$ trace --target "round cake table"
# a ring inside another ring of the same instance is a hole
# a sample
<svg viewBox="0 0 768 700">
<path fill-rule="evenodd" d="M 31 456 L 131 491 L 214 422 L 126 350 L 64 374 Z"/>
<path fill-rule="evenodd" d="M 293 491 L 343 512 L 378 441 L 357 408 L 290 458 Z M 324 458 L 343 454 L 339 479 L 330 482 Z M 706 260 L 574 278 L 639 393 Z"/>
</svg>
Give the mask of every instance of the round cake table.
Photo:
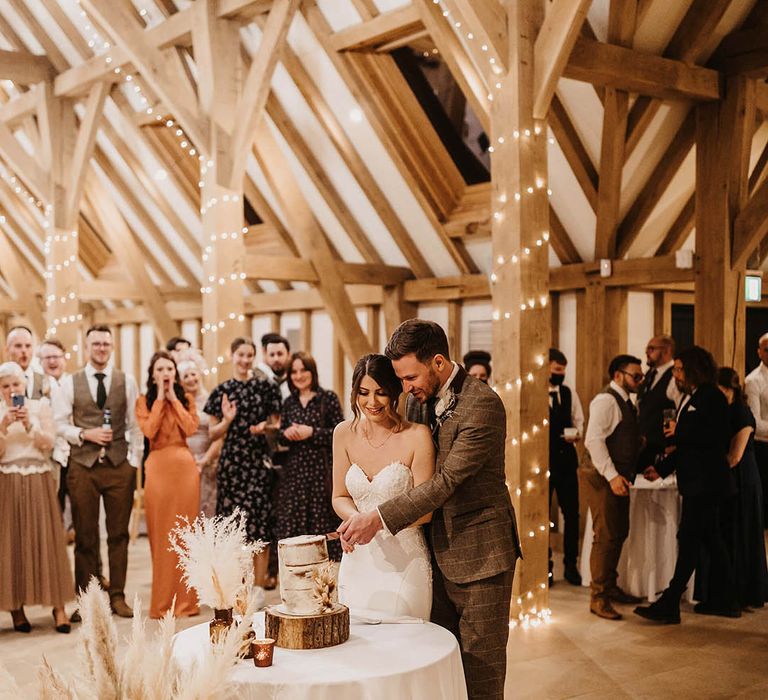
<svg viewBox="0 0 768 700">
<path fill-rule="evenodd" d="M 241 660 L 231 674 L 227 697 L 239 700 L 256 700 L 276 698 L 287 700 L 389 700 L 393 698 L 440 698 L 444 700 L 466 700 L 467 694 L 459 646 L 454 636 L 443 628 L 431 623 L 411 624 L 359 624 L 352 621 L 349 641 L 338 646 L 314 650 L 291 650 L 275 647 L 273 667 L 256 668 L 252 660 Z M 178 633 L 175 638 L 174 655 L 184 666 L 189 667 L 202 655 L 209 644 L 208 624 L 204 623 Z M 258 637 L 263 635 L 264 616 L 261 612 L 255 618 L 253 627 Z"/>
</svg>

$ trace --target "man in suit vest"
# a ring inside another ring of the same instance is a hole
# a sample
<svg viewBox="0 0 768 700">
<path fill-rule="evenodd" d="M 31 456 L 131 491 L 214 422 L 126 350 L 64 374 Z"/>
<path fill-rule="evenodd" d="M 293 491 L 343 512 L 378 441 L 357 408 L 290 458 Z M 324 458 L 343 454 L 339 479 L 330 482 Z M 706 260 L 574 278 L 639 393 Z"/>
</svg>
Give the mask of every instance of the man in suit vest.
<svg viewBox="0 0 768 700">
<path fill-rule="evenodd" d="M 10 361 L 16 362 L 23 370 L 26 384 L 25 396 L 29 399 L 39 399 L 49 393 L 48 383 L 43 374 L 34 371 L 31 364 L 34 353 L 33 337 L 30 329 L 24 326 L 14 326 L 8 333 L 6 341 L 6 358 Z"/>
<path fill-rule="evenodd" d="M 385 352 L 408 394 L 407 419 L 431 425 L 437 449 L 436 469 L 432 478 L 406 493 L 382 504 L 377 510 L 353 515 L 339 527 L 345 549 L 368 543 L 381 528 L 395 534 L 428 513 L 433 513 L 429 537 L 433 558 L 433 592 L 432 621 L 455 633 L 461 648 L 469 698 L 503 699 L 511 596 L 515 563 L 521 552 L 513 508 L 505 479 L 506 414 L 502 401 L 490 387 L 468 375 L 464 369 L 449 359 L 447 338 L 442 328 L 434 322 L 412 319 L 401 324 L 392 335 Z"/>
<path fill-rule="evenodd" d="M 591 581 L 590 612 L 608 620 L 619 620 L 623 616 L 613 607 L 612 602 L 637 604 L 640 599 L 625 592 L 617 585 L 617 569 L 623 545 L 629 533 L 629 488 L 635 477 L 641 442 L 641 438 L 637 413 L 629 395 L 637 392 L 643 380 L 640 358 L 620 354 L 611 361 L 608 370 L 611 381 L 608 387 L 592 400 L 585 442 L 592 464 L 582 471 L 588 506 L 592 515 L 594 536 L 590 559 Z"/>
<path fill-rule="evenodd" d="M 764 525 L 768 530 L 768 332 L 760 337 L 757 352 L 760 362 L 756 368 L 747 375 L 745 382 L 745 392 L 747 401 L 756 421 L 754 448 L 760 475 L 763 497 Z"/>
<path fill-rule="evenodd" d="M 672 374 L 674 361 L 675 343 L 673 337 L 666 335 L 660 335 L 649 340 L 646 349 L 647 364 L 649 369 L 638 391 L 638 402 L 640 431 L 645 441 L 638 462 L 638 473 L 656 462 L 657 457 L 663 454 L 666 444 L 663 428 L 665 410 L 675 411 L 682 397 Z"/>
<path fill-rule="evenodd" d="M 556 492 L 559 506 L 564 518 L 564 577 L 571 585 L 582 586 L 582 579 L 577 566 L 579 531 L 578 458 L 574 445 L 583 434 L 584 414 L 578 394 L 564 383 L 567 363 L 567 358 L 559 349 L 551 348 L 549 352 L 550 373 L 549 386 L 550 407 L 549 444 L 549 490 L 551 503 L 552 492 Z M 552 553 L 550 548 L 550 586 L 554 582 L 552 572 Z"/>
<path fill-rule="evenodd" d="M 124 589 L 126 577 L 129 533 L 128 528 L 136 476 L 135 467 L 139 464 L 143 446 L 142 434 L 135 419 L 135 406 L 138 393 L 135 379 L 110 365 L 113 346 L 111 331 L 108 326 L 98 325 L 87 330 L 85 347 L 89 360 L 84 368 L 62 379 L 61 385 L 54 397 L 54 413 L 58 430 L 71 444 L 67 480 L 76 535 L 75 544 L 75 579 L 77 588 L 83 590 L 92 578 L 99 576 L 99 507 L 103 498 L 106 520 L 109 566 L 109 597 L 112 611 L 119 616 L 132 617 L 132 611 L 125 601 Z M 111 429 L 102 426 L 107 408 L 111 414 Z M 79 615 L 75 612 L 75 621 L 79 621 Z"/>
</svg>

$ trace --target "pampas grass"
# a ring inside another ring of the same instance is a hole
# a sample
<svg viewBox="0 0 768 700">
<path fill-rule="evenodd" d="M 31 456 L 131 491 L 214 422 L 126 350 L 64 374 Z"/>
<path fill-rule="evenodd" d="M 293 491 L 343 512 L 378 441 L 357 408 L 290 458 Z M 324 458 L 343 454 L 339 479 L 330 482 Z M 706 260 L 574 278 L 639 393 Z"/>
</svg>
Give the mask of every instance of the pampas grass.
<svg viewBox="0 0 768 700">
<path fill-rule="evenodd" d="M 2 663 L 0 663 L 0 700 L 15 700 L 22 696 L 21 691 L 12 675 L 8 671 Z"/>
<path fill-rule="evenodd" d="M 312 572 L 312 581 L 313 585 L 312 594 L 314 599 L 320 607 L 320 612 L 330 612 L 338 601 L 337 584 L 334 565 L 328 562 L 315 568 Z"/>
<path fill-rule="evenodd" d="M 232 515 L 207 518 L 199 516 L 191 525 L 187 519 L 169 534 L 170 548 L 179 558 L 178 568 L 183 572 L 182 578 L 188 590 L 195 589 L 200 603 L 218 609 L 233 608 L 244 585 L 244 581 L 253 567 L 253 556 L 261 551 L 266 544 L 262 542 L 249 543 L 247 536 L 245 515 L 237 508 Z"/>
<path fill-rule="evenodd" d="M 131 631 L 124 654 L 119 654 L 116 632 L 106 593 L 93 580 L 77 602 L 84 622 L 78 639 L 83 662 L 80 675 L 64 676 L 53 669 L 44 658 L 38 674 L 38 699 L 43 700 L 103 700 L 108 697 L 117 700 L 222 700 L 228 695 L 227 678 L 242 654 L 243 636 L 256 610 L 253 597 L 246 599 L 244 610 L 246 623 L 234 625 L 220 635 L 218 641 L 206 646 L 206 654 L 190 667 L 182 667 L 173 655 L 174 618 L 170 611 L 162 618 L 153 636 L 148 635 L 138 596 L 134 601 L 134 616 Z M 0 700 L 23 697 L 11 676 L 0 666 Z"/>
</svg>

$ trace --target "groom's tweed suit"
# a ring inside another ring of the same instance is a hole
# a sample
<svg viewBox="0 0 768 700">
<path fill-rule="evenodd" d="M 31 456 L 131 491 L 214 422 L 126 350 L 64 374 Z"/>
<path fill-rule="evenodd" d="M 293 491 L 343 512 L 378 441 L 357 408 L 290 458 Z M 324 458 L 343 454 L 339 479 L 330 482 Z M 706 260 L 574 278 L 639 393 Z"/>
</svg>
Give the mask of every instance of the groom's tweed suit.
<svg viewBox="0 0 768 700">
<path fill-rule="evenodd" d="M 504 458 L 506 419 L 502 401 L 487 385 L 471 377 L 461 367 L 451 385 L 456 401 L 452 413 L 437 430 L 437 451 L 436 470 L 432 479 L 380 506 L 379 511 L 388 531 L 396 533 L 430 512 L 434 512 L 431 525 L 431 545 L 434 556 L 434 597 L 432 619 L 455 633 L 460 642 L 470 698 L 503 698 L 509 607 L 515 563 L 520 551 L 514 511 L 505 482 Z M 427 424 L 427 408 L 409 397 L 407 407 L 408 420 Z"/>
</svg>

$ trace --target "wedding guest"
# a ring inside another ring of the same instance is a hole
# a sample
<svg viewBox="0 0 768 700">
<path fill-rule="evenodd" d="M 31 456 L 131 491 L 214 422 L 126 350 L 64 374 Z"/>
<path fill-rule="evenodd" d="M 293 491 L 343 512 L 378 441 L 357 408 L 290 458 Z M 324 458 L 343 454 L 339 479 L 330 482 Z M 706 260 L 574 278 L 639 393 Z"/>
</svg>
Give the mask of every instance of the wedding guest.
<svg viewBox="0 0 768 700">
<path fill-rule="evenodd" d="M 728 401 L 731 440 L 727 458 L 735 483 L 737 492 L 732 502 L 729 527 L 726 532 L 729 537 L 727 544 L 730 549 L 741 607 L 761 608 L 768 599 L 768 567 L 766 561 L 761 484 L 753 447 L 755 420 L 748 406 L 736 371 L 728 367 L 723 367 L 718 370 L 717 385 Z"/>
<path fill-rule="evenodd" d="M 645 475 L 650 481 L 676 472 L 679 492 L 682 497 L 682 509 L 678 533 L 678 555 L 673 576 L 668 586 L 657 601 L 649 606 L 635 608 L 635 613 L 647 619 L 666 624 L 678 624 L 680 620 L 680 601 L 702 553 L 706 555 L 710 566 L 707 600 L 696 604 L 695 613 L 735 617 L 740 616 L 733 571 L 721 526 L 721 506 L 732 489 L 727 459 L 730 437 L 728 402 L 716 386 L 717 366 L 711 354 L 700 346 L 694 346 L 676 355 L 673 370 L 679 390 L 686 395 L 677 412 L 677 419 L 665 432 L 673 437 L 672 450 L 657 466 L 646 468 Z"/>
<path fill-rule="evenodd" d="M 43 396 L 48 394 L 48 384 L 44 375 L 33 370 L 31 363 L 34 353 L 34 344 L 31 330 L 25 326 L 15 326 L 9 330 L 6 340 L 6 359 L 16 363 L 21 367 L 25 377 L 25 388 L 24 393 L 26 398 L 39 399 Z"/>
<path fill-rule="evenodd" d="M 26 382 L 22 368 L 17 363 L 7 362 L 0 366 L 0 553 L 0 609 L 11 611 L 14 629 L 19 632 L 30 632 L 31 626 L 24 613 L 23 605 L 45 605 L 53 607 L 54 626 L 58 632 L 69 633 L 70 629 L 64 606 L 65 602 L 74 599 L 71 571 L 66 552 L 65 538 L 49 458 L 57 434 L 48 399 L 18 400 L 23 396 Z"/>
<path fill-rule="evenodd" d="M 199 611 L 196 593 L 188 591 L 181 579 L 177 555 L 168 548 L 168 535 L 182 516 L 193 521 L 199 512 L 200 478 L 196 463 L 186 441 L 199 428 L 194 398 L 183 391 L 175 363 L 169 351 L 158 351 L 151 357 L 147 380 L 147 393 L 137 399 L 136 416 L 142 431 L 150 442 L 150 451 L 145 463 L 145 478 L 144 497 L 146 521 L 152 559 L 152 588 L 149 614 L 151 618 L 161 618 L 173 605 L 173 614 L 177 617 L 196 615 Z"/>
<path fill-rule="evenodd" d="M 755 453 L 762 489 L 763 519 L 764 527 L 768 529 L 768 332 L 760 338 L 757 352 L 760 359 L 759 365 L 747 375 L 745 382 L 745 391 L 748 403 L 756 422 L 754 443 Z"/>
<path fill-rule="evenodd" d="M 113 343 L 110 327 L 96 324 L 86 331 L 85 348 L 89 359 L 84 368 L 62 379 L 60 388 L 53 397 L 53 408 L 58 432 L 71 443 L 67 485 L 70 496 L 75 533 L 75 581 L 77 590 L 85 590 L 92 576 L 100 576 L 100 542 L 99 519 L 100 506 L 103 499 L 106 522 L 110 580 L 108 589 L 112 612 L 123 617 L 132 617 L 133 612 L 126 602 L 124 590 L 127 570 L 129 533 L 128 529 L 136 480 L 136 472 L 143 450 L 143 437 L 136 421 L 134 409 L 138 395 L 135 379 L 113 366 L 111 362 Z M 110 410 L 111 427 L 104 427 L 105 410 Z M 77 610 L 70 619 L 75 622 L 81 621 Z"/>
<path fill-rule="evenodd" d="M 180 362 L 182 355 L 191 350 L 191 342 L 185 338 L 176 336 L 178 337 L 172 337 L 166 344 L 166 350 L 177 364 Z"/>
<path fill-rule="evenodd" d="M 463 360 L 464 367 L 468 374 L 488 385 L 491 377 L 491 354 L 484 350 L 471 350 L 464 355 Z"/>
<path fill-rule="evenodd" d="M 341 522 L 332 507 L 332 492 L 333 468 L 332 443 L 334 427 L 344 419 L 338 396 L 334 392 L 320 387 L 316 362 L 308 353 L 296 352 L 290 357 L 289 383 L 292 393 L 284 402 L 280 418 L 282 441 L 289 446 L 282 477 L 280 506 L 276 515 L 276 538 L 280 539 L 308 533 L 325 533 L 334 531 Z M 338 561 L 342 557 L 338 541 L 330 541 L 328 547 L 331 558 Z"/>
<path fill-rule="evenodd" d="M 613 607 L 612 602 L 627 603 L 639 603 L 640 599 L 625 592 L 617 584 L 617 569 L 623 545 L 629 533 L 629 489 L 634 479 L 641 441 L 637 413 L 629 395 L 636 393 L 643 380 L 640 359 L 629 355 L 619 355 L 611 360 L 608 370 L 611 381 L 607 389 L 597 395 L 590 404 L 590 417 L 584 443 L 591 459 L 591 465 L 582 471 L 587 501 L 593 520 L 594 536 L 590 559 L 591 581 L 590 612 L 605 619 L 618 620 L 623 616 Z"/>
<path fill-rule="evenodd" d="M 229 515 L 238 507 L 246 514 L 247 533 L 250 540 L 271 541 L 273 528 L 272 495 L 273 476 L 265 435 L 266 426 L 279 422 L 281 403 L 279 391 L 274 385 L 251 376 L 256 349 L 252 339 L 239 337 L 231 343 L 233 378 L 222 383 L 211 392 L 204 410 L 210 417 L 209 432 L 212 440 L 225 438 L 217 471 L 217 515 Z M 258 586 L 263 586 L 270 552 L 265 547 L 254 559 L 254 578 Z"/>
<path fill-rule="evenodd" d="M 551 504 L 552 493 L 556 491 L 558 503 L 564 519 L 564 577 L 571 585 L 582 586 L 582 579 L 577 566 L 579 531 L 578 457 L 574 445 L 583 436 L 584 414 L 578 394 L 564 383 L 567 364 L 567 357 L 557 348 L 549 348 L 549 394 L 550 400 L 549 425 L 549 495 Z M 549 553 L 549 569 L 550 585 L 554 584 L 552 554 L 551 547 Z"/>
<path fill-rule="evenodd" d="M 288 370 L 290 359 L 290 344 L 286 338 L 276 333 L 268 333 L 261 336 L 262 356 L 262 362 L 258 363 L 254 371 L 257 378 L 266 380 L 278 386 L 283 400 L 289 397 L 291 392 L 288 380 Z"/>
<path fill-rule="evenodd" d="M 657 457 L 663 453 L 666 446 L 666 441 L 663 431 L 665 409 L 675 411 L 682 397 L 672 376 L 673 360 L 675 349 L 674 339 L 667 335 L 659 335 L 648 341 L 645 352 L 649 370 L 638 392 L 638 402 L 640 430 L 645 442 L 638 461 L 639 471 L 643 471 L 646 467 L 654 464 Z"/>
<path fill-rule="evenodd" d="M 200 512 L 207 517 L 213 517 L 216 513 L 216 470 L 222 444 L 222 440 L 212 441 L 210 436 L 209 427 L 210 417 L 203 411 L 209 396 L 203 385 L 199 366 L 193 360 L 182 360 L 178 366 L 178 370 L 181 382 L 185 392 L 194 398 L 197 413 L 199 417 L 199 423 L 196 432 L 187 438 L 187 444 L 195 459 L 200 475 Z"/>
</svg>

